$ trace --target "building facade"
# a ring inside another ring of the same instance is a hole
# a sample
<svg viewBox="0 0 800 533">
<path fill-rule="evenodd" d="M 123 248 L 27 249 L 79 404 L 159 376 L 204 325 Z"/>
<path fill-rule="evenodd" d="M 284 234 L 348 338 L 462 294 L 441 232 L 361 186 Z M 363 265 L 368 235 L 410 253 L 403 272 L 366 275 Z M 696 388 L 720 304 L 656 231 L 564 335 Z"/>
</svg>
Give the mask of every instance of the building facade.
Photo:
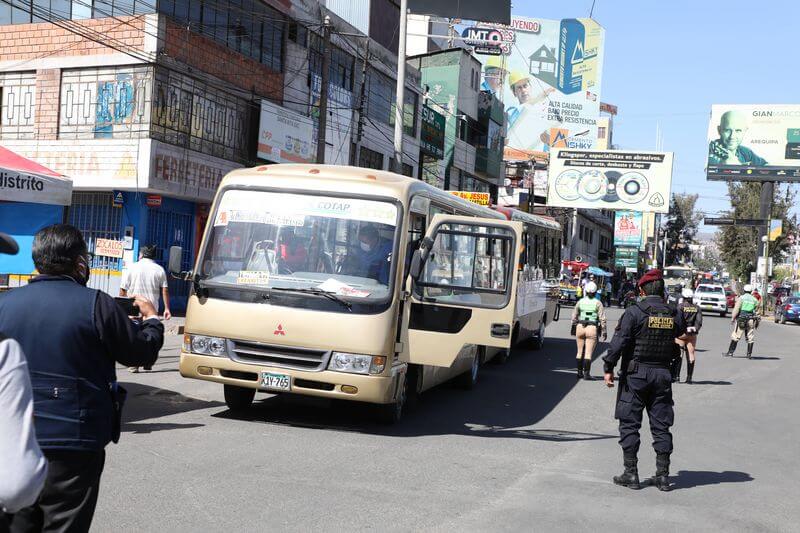
<svg viewBox="0 0 800 533">
<path fill-rule="evenodd" d="M 95 254 L 92 285 L 116 295 L 124 266 L 137 259 L 140 245 L 155 243 L 163 265 L 171 245 L 182 245 L 186 270 L 193 265 L 214 194 L 224 174 L 241 166 L 297 160 L 293 152 L 315 154 L 323 56 L 322 22 L 328 14 L 332 26 L 326 162 L 389 169 L 392 163 L 397 38 L 380 29 L 400 14 L 392 1 L 342 1 L 179 0 L 71 1 L 34 0 L 10 4 L 0 2 L 0 142 L 7 148 L 72 178 L 75 191 L 65 219 L 82 229 L 93 251 L 99 238 L 123 243 L 111 256 Z M 404 173 L 419 176 L 419 143 L 420 75 L 412 69 L 408 73 L 404 119 L 405 130 Z M 273 115 L 284 113 L 310 126 L 282 154 L 262 139 L 264 108 Z M 189 289 L 185 282 L 170 280 L 174 311 L 185 305 Z"/>
</svg>

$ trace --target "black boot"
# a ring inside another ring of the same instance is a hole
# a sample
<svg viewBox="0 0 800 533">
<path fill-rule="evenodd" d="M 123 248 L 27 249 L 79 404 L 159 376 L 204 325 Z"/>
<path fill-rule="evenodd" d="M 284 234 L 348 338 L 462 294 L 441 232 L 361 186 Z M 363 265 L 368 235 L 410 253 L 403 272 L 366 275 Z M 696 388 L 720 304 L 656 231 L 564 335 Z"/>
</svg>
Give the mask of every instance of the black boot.
<svg viewBox="0 0 800 533">
<path fill-rule="evenodd" d="M 752 353 L 754 345 L 754 343 L 748 343 L 747 346 L 747 358 L 750 359 L 752 358 Z"/>
<path fill-rule="evenodd" d="M 578 380 L 583 379 L 584 375 L 583 370 L 583 359 L 579 358 L 576 361 L 577 374 L 577 378 Z"/>
<path fill-rule="evenodd" d="M 656 475 L 651 479 L 651 483 L 657 487 L 661 491 L 670 491 L 671 489 L 668 478 L 669 474 L 670 458 L 670 453 L 658 453 L 656 460 Z"/>
<path fill-rule="evenodd" d="M 591 381 L 592 379 L 591 375 L 590 374 L 591 359 L 585 359 L 584 362 L 584 377 L 583 375 L 584 380 Z"/>
<path fill-rule="evenodd" d="M 672 377 L 672 383 L 677 383 L 680 379 L 683 357 L 672 360 L 672 365 L 671 371 Z"/>
<path fill-rule="evenodd" d="M 730 343 L 729 348 L 727 353 L 723 354 L 723 355 L 728 357 L 732 357 L 736 349 L 737 345 L 737 341 L 732 340 Z"/>
<path fill-rule="evenodd" d="M 624 454 L 624 472 L 619 476 L 614 476 L 613 481 L 615 484 L 637 490 L 641 488 L 639 479 L 637 466 L 638 462 L 636 455 L 632 455 Z"/>
<path fill-rule="evenodd" d="M 688 361 L 687 364 L 687 374 L 686 381 L 684 381 L 688 384 L 691 384 L 692 382 L 693 371 L 695 366 L 695 361 Z"/>
</svg>

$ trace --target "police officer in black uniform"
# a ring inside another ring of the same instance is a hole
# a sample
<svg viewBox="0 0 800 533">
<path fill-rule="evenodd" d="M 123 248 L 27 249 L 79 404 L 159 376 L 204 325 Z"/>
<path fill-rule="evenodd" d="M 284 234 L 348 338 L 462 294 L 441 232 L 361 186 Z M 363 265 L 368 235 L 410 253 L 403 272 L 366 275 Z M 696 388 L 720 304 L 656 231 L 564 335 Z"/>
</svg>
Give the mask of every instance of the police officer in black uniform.
<svg viewBox="0 0 800 533">
<path fill-rule="evenodd" d="M 671 361 L 680 354 L 675 339 L 687 331 L 684 320 L 674 307 L 665 303 L 664 283 L 661 271 L 656 269 L 646 273 L 637 283 L 641 301 L 626 310 L 619 322 L 604 361 L 605 383 L 612 388 L 614 384 L 613 370 L 618 360 L 622 359 L 620 373 L 620 385 L 617 398 L 615 417 L 619 420 L 620 444 L 623 450 L 624 473 L 613 478 L 614 483 L 634 489 L 640 489 L 637 454 L 640 446 L 639 430 L 641 426 L 643 410 L 647 409 L 656 455 L 656 476 L 650 481 L 662 491 L 670 490 L 668 481 L 670 457 L 673 448 L 672 437 L 669 430 L 674 421 L 672 390 Z"/>
</svg>

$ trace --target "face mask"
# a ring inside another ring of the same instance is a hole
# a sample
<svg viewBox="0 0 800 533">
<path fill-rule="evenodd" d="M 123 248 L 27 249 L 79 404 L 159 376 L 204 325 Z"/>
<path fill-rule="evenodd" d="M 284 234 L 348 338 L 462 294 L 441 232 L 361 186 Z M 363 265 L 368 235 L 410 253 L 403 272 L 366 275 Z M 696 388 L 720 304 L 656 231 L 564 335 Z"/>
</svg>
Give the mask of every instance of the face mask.
<svg viewBox="0 0 800 533">
<path fill-rule="evenodd" d="M 91 269 L 88 264 L 84 259 L 79 266 L 79 272 L 81 275 L 80 279 L 75 280 L 83 286 L 87 286 L 89 280 L 91 275 Z"/>
<path fill-rule="evenodd" d="M 364 242 L 360 242 L 360 246 L 361 248 L 364 252 L 368 252 L 371 250 L 371 246 L 368 244 Z"/>
</svg>

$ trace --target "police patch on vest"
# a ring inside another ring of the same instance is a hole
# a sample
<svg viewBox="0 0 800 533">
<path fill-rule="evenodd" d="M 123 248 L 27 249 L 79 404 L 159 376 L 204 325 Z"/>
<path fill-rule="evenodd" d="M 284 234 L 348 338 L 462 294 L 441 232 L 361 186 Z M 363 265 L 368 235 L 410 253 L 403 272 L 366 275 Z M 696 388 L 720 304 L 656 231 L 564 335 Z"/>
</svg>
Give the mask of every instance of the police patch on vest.
<svg viewBox="0 0 800 533">
<path fill-rule="evenodd" d="M 674 320 L 672 317 L 668 317 L 650 316 L 648 319 L 648 327 L 652 329 L 674 329 Z"/>
<path fill-rule="evenodd" d="M 695 313 L 697 312 L 697 308 L 695 307 L 685 306 L 683 309 L 684 312 L 689 313 Z"/>
</svg>

